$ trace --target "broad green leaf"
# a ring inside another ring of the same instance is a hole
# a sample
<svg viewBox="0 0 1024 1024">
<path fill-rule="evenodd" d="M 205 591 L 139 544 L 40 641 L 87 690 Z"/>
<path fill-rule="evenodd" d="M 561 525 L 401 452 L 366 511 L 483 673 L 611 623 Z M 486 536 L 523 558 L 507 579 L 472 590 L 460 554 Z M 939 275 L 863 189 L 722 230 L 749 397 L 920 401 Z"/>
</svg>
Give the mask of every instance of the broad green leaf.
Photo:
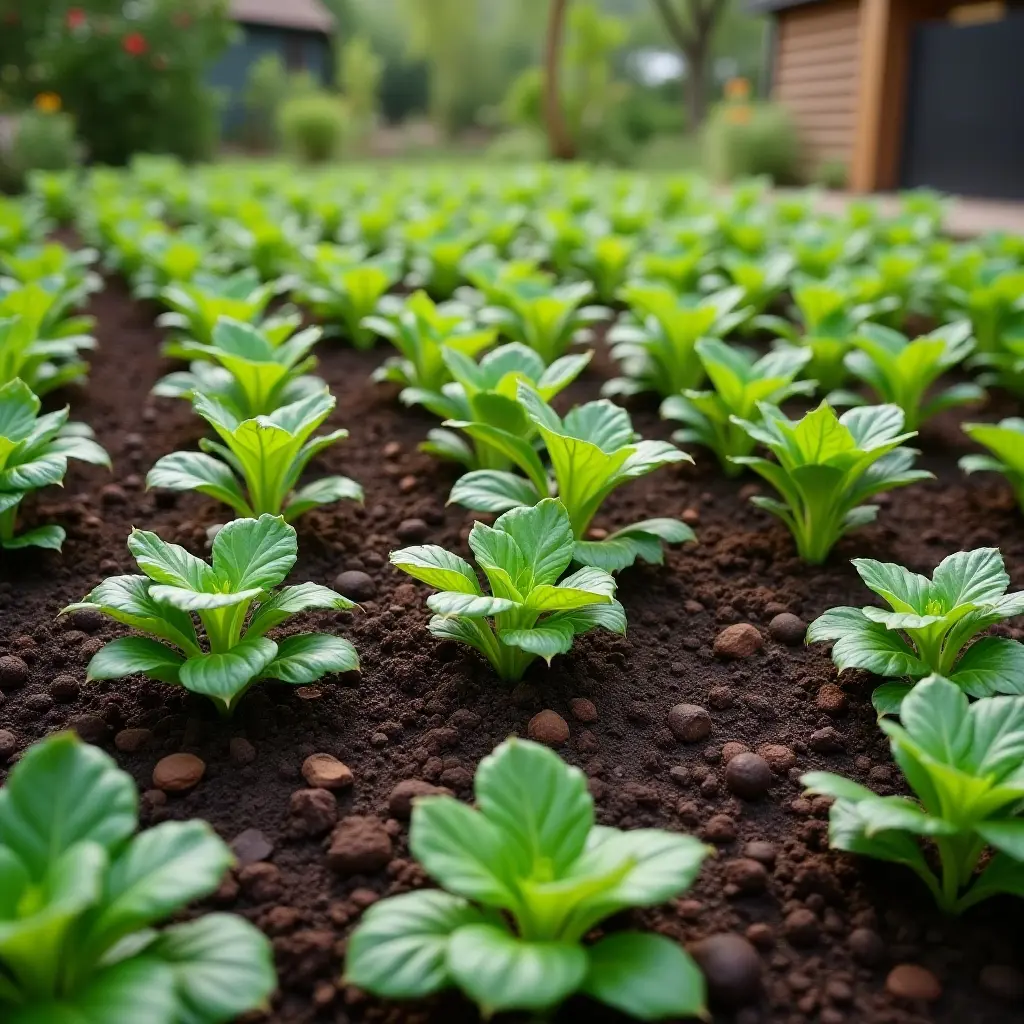
<svg viewBox="0 0 1024 1024">
<path fill-rule="evenodd" d="M 984 637 L 975 642 L 963 653 L 949 678 L 973 697 L 990 697 L 998 693 L 1024 695 L 1024 644 L 1010 639 L 997 637 Z"/>
<path fill-rule="evenodd" d="M 871 697 L 872 705 L 878 716 L 883 717 L 889 715 L 899 716 L 903 701 L 912 688 L 912 684 L 898 683 L 887 683 L 874 689 Z"/>
<path fill-rule="evenodd" d="M 833 662 L 840 671 L 852 668 L 863 669 L 884 677 L 908 676 L 917 677 L 927 675 L 929 670 L 899 633 L 887 629 L 882 625 L 868 621 L 864 625 L 841 636 L 835 643 L 832 654 Z"/>
<path fill-rule="evenodd" d="M 567 870 L 583 850 L 594 821 L 593 801 L 588 791 L 586 778 L 581 771 L 564 763 L 555 753 L 538 744 L 510 739 L 481 761 L 475 779 L 475 794 L 479 809 L 500 831 L 509 847 L 519 873 L 530 877 L 543 865 L 557 876 Z"/>
<path fill-rule="evenodd" d="M 284 510 L 284 518 L 290 522 L 313 508 L 346 500 L 362 502 L 364 497 L 363 488 L 353 480 L 342 476 L 330 476 L 315 481 L 295 491 Z"/>
<path fill-rule="evenodd" d="M 936 761 L 954 766 L 959 765 L 970 751 L 972 736 L 968 714 L 968 699 L 962 690 L 948 680 L 934 675 L 917 684 L 903 701 L 900 714 L 903 727 L 921 749 Z"/>
<path fill-rule="evenodd" d="M 107 643 L 90 661 L 87 670 L 87 680 L 116 679 L 139 673 L 167 683 L 177 683 L 185 660 L 182 656 L 164 644 L 149 638 L 128 636 Z"/>
<path fill-rule="evenodd" d="M 705 1016 L 706 988 L 703 975 L 694 961 L 681 947 L 664 936 L 626 931 L 607 936 L 588 949 L 588 972 L 581 991 L 633 1018 L 644 1021 Z"/>
<path fill-rule="evenodd" d="M 128 541 L 129 550 L 144 573 L 156 582 L 197 592 L 216 589 L 216 573 L 207 563 L 177 545 L 165 543 L 154 533 L 134 529 L 130 535 Z"/>
<path fill-rule="evenodd" d="M 428 608 L 439 616 L 450 617 L 485 618 L 515 610 L 519 605 L 514 601 L 482 595 L 476 595 L 447 591 L 431 595 L 427 601 Z"/>
<path fill-rule="evenodd" d="M 942 599 L 946 608 L 952 609 L 961 604 L 995 600 L 1004 594 L 1010 582 L 1004 567 L 1002 555 L 997 548 L 981 548 L 966 552 L 957 552 L 944 559 L 934 571 L 933 584 L 936 592 Z"/>
<path fill-rule="evenodd" d="M 866 586 L 884 599 L 896 612 L 925 614 L 927 603 L 931 595 L 932 583 L 927 577 L 908 571 L 898 564 L 878 562 L 872 559 L 858 558 L 851 561 Z"/>
<path fill-rule="evenodd" d="M 567 622 L 548 619 L 533 628 L 501 629 L 497 633 L 502 643 L 512 646 L 541 657 L 550 665 L 551 659 L 560 654 L 568 653 L 571 649 L 575 631 Z"/>
<path fill-rule="evenodd" d="M 181 667 L 179 675 L 181 684 L 189 690 L 229 703 L 252 682 L 261 678 L 278 653 L 278 645 L 265 637 L 241 640 L 227 652 L 206 654 L 188 659 Z"/>
<path fill-rule="evenodd" d="M 61 551 L 66 535 L 64 528 L 54 525 L 34 528 L 11 539 L 0 542 L 0 546 L 9 550 L 15 550 L 30 547 L 37 547 L 48 550 Z"/>
<path fill-rule="evenodd" d="M 220 460 L 202 452 L 173 452 L 161 458 L 150 470 L 146 478 L 147 489 L 160 488 L 177 491 L 195 491 L 206 495 L 227 505 L 240 515 L 252 515 L 252 509 L 233 471 Z"/>
<path fill-rule="evenodd" d="M 609 604 L 598 604 L 570 611 L 554 613 L 544 621 L 548 625 L 564 624 L 573 630 L 574 634 L 584 633 L 593 628 L 602 628 L 620 635 L 626 635 L 627 623 L 623 606 L 616 600 Z"/>
<path fill-rule="evenodd" d="M 1024 867 L 1024 818 L 1017 817 L 980 823 L 976 827 L 977 833 L 996 849 L 1010 856 Z"/>
<path fill-rule="evenodd" d="M 520 506 L 534 506 L 543 496 L 527 479 L 510 472 L 494 470 L 475 470 L 461 476 L 453 487 L 448 501 L 476 511 L 501 513 Z"/>
<path fill-rule="evenodd" d="M 351 609 L 357 606 L 351 600 L 322 585 L 308 582 L 303 584 L 284 588 L 259 605 L 252 617 L 246 632 L 247 637 L 261 636 L 297 613 L 311 611 L 337 611 Z"/>
<path fill-rule="evenodd" d="M 424 545 L 405 548 L 391 553 L 390 558 L 391 563 L 411 576 L 440 590 L 477 595 L 481 593 L 478 579 L 471 565 L 463 559 L 436 545 Z"/>
<path fill-rule="evenodd" d="M 177 587 L 153 584 L 149 587 L 151 597 L 158 602 L 186 612 L 195 612 L 212 611 L 246 604 L 262 596 L 265 592 L 260 588 L 238 591 L 212 589 L 208 591 L 197 592 Z M 226 583 L 221 586 L 230 586 Z"/>
<path fill-rule="evenodd" d="M 564 572 L 572 558 L 574 543 L 572 529 L 564 506 L 558 500 L 547 498 L 531 507 L 515 508 L 503 514 L 494 524 L 494 529 L 506 533 L 514 540 L 523 556 L 531 580 L 530 588 L 545 584 L 554 584 Z"/>
<path fill-rule="evenodd" d="M 393 897 L 374 904 L 366 913 L 348 942 L 345 961 L 345 982 L 389 999 L 408 999 L 421 998 L 450 986 L 452 982 L 447 965 L 448 942 L 452 934 L 460 928 L 485 922 L 482 914 L 464 899 L 438 890 L 423 890 Z"/>
<path fill-rule="evenodd" d="M 493 925 L 481 924 L 463 927 L 454 932 L 448 943 L 448 969 L 459 986 L 481 1009 L 485 1016 L 504 1010 L 543 1010 L 555 1007 L 581 987 L 588 970 L 587 954 L 581 945 L 556 942 L 526 942 Z"/>
<path fill-rule="evenodd" d="M 263 672 L 263 677 L 295 685 L 301 685 L 313 682 L 330 673 L 343 673 L 360 670 L 359 660 L 354 646 L 344 638 L 322 633 L 307 633 L 294 635 L 278 641 L 276 657 Z"/>
<path fill-rule="evenodd" d="M 53 857 L 84 841 L 92 842 L 110 850 L 134 833 L 137 823 L 137 795 L 132 777 L 119 770 L 111 758 L 97 748 L 81 743 L 73 733 L 61 733 L 29 748 L 11 771 L 6 786 L 0 790 L 0 843 L 17 855 L 38 882 L 46 872 Z"/>
<path fill-rule="evenodd" d="M 285 523 L 283 518 L 264 514 L 257 519 L 238 519 L 222 527 L 214 539 L 212 549 L 212 565 L 219 579 L 230 584 L 234 591 L 257 589 L 268 590 L 280 584 L 294 565 L 297 555 L 297 537 L 294 529 Z"/>
</svg>

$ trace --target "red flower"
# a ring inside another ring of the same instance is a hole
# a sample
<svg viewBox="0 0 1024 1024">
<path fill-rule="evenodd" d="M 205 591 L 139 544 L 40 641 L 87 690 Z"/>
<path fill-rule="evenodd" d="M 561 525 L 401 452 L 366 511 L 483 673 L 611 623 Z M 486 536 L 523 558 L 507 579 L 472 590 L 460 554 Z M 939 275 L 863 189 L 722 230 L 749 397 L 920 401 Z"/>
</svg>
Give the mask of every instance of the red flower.
<svg viewBox="0 0 1024 1024">
<path fill-rule="evenodd" d="M 125 36 L 122 41 L 122 46 L 125 52 L 132 56 L 138 57 L 143 55 L 149 50 L 149 45 L 146 39 L 141 33 L 134 32 Z"/>
<path fill-rule="evenodd" d="M 73 30 L 78 28 L 85 24 L 87 17 L 85 11 L 80 8 L 72 8 L 67 11 L 66 22 L 68 28 Z"/>
</svg>

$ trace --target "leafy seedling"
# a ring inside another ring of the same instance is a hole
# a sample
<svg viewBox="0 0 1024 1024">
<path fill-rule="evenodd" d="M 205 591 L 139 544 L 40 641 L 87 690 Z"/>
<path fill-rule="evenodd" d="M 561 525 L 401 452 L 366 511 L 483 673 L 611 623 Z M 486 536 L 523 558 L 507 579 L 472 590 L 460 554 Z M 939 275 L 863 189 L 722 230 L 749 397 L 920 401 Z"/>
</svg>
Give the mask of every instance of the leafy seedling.
<svg viewBox="0 0 1024 1024">
<path fill-rule="evenodd" d="M 1024 701 L 1016 697 L 992 697 L 970 704 L 962 688 L 936 675 L 918 684 L 903 702 L 900 724 L 885 718 L 879 723 L 889 738 L 892 754 L 917 799 L 898 796 L 880 797 L 864 786 L 834 774 L 814 771 L 801 777 L 809 792 L 835 798 L 830 813 L 830 843 L 834 848 L 907 866 L 921 878 L 942 910 L 955 915 L 997 894 L 1024 896 L 1024 820 L 1019 816 L 1024 803 Z M 936 874 L 921 847 L 921 840 L 930 840 L 937 852 L 940 869 Z M 990 848 L 994 853 L 976 875 L 981 860 Z"/>
<path fill-rule="evenodd" d="M 597 825 L 585 775 L 548 749 L 528 741 L 510 739 L 481 761 L 475 777 L 475 808 L 450 797 L 426 797 L 415 800 L 410 831 L 410 851 L 441 888 L 410 893 L 379 901 L 364 916 L 347 945 L 345 981 L 387 999 L 418 999 L 455 986 L 476 1003 L 485 1019 L 498 1012 L 517 1010 L 548 1014 L 573 994 L 587 995 L 639 1021 L 706 1015 L 704 979 L 695 963 L 678 944 L 660 934 L 611 930 L 593 943 L 584 943 L 587 934 L 606 918 L 632 907 L 658 905 L 686 890 L 694 882 L 708 849 L 690 836 L 654 829 L 622 831 Z"/>
<path fill-rule="evenodd" d="M 807 632 L 807 643 L 835 640 L 831 658 L 839 669 L 861 668 L 883 677 L 910 677 L 913 681 L 934 673 L 949 679 L 972 697 L 986 697 L 999 693 L 1024 695 L 1024 643 L 994 635 L 976 639 L 987 628 L 1024 612 L 1024 592 L 1006 595 L 1010 581 L 998 548 L 983 548 L 956 553 L 942 560 L 930 579 L 895 564 L 866 559 L 852 560 L 863 582 L 889 605 L 889 610 L 873 606 L 831 608 L 812 623 Z M 878 688 L 872 697 L 878 714 L 895 714 L 914 684 L 895 681 Z"/>
<path fill-rule="evenodd" d="M 974 440 L 988 449 L 992 455 L 973 454 L 960 458 L 959 465 L 965 472 L 990 471 L 1004 474 L 1013 489 L 1020 507 L 1024 512 L 1024 418 L 1012 417 L 995 424 L 982 423 L 964 424 L 963 429 Z"/>
<path fill-rule="evenodd" d="M 0 548 L 11 550 L 32 547 L 60 550 L 66 535 L 62 527 L 53 525 L 37 527 L 19 535 L 15 532 L 19 506 L 27 495 L 45 486 L 61 485 L 67 470 L 68 458 L 111 468 L 109 455 L 93 438 L 91 430 L 82 423 L 68 423 L 69 408 L 39 416 L 42 402 L 22 380 L 15 380 L 0 387 Z"/>
<path fill-rule="evenodd" d="M 211 345 L 184 339 L 170 343 L 165 354 L 193 360 L 188 371 L 176 371 L 162 378 L 152 390 L 158 396 L 192 400 L 197 393 L 218 401 L 242 419 L 270 413 L 281 407 L 323 390 L 326 386 L 323 380 L 307 373 L 316 366 L 317 360 L 311 353 L 321 334 L 319 327 L 308 328 L 275 345 L 258 326 L 222 317 L 214 327 Z"/>
<path fill-rule="evenodd" d="M 784 501 L 756 495 L 750 501 L 781 519 L 793 534 L 800 557 L 813 564 L 823 563 L 841 536 L 876 519 L 879 506 L 863 504 L 874 495 L 932 477 L 930 472 L 911 469 L 917 452 L 901 445 L 915 434 L 903 431 L 904 413 L 895 405 L 859 407 L 838 416 L 826 401 L 798 421 L 791 421 L 776 407 L 759 402 L 761 422 L 733 419 L 757 442 L 766 446 L 777 457 L 777 463 L 757 456 L 735 456 L 735 463 L 749 466 L 775 488 Z"/>
<path fill-rule="evenodd" d="M 363 501 L 362 486 L 345 476 L 325 477 L 299 488 L 299 479 L 312 458 L 349 435 L 344 428 L 314 438 L 313 433 L 327 418 L 337 404 L 326 388 L 268 414 L 244 419 L 223 403 L 199 393 L 193 397 L 193 409 L 213 427 L 223 443 L 200 439 L 201 452 L 181 451 L 160 458 L 147 475 L 147 487 L 181 491 L 196 491 L 221 501 L 241 516 L 282 515 L 289 522 L 313 508 L 343 500 Z"/>
<path fill-rule="evenodd" d="M 593 239 L 576 253 L 575 262 L 593 284 L 596 295 L 600 302 L 608 304 L 614 302 L 620 289 L 626 282 L 638 245 L 637 238 L 613 234 Z"/>
<path fill-rule="evenodd" d="M 0 873 L 3 879 L 0 906 L 0 1016 L 6 1024 L 107 1024 L 117 1021 L 163 1024 L 226 1024 L 251 1011 L 265 1008 L 276 983 L 270 943 L 258 929 L 237 915 L 211 914 L 165 928 L 158 927 L 193 901 L 213 894 L 234 860 L 229 848 L 204 821 L 166 821 L 138 834 L 138 798 L 132 778 L 99 748 L 81 743 L 73 733 L 61 733 L 31 746 L 13 768 L 0 797 Z"/>
<path fill-rule="evenodd" d="M 279 517 L 264 515 L 257 519 L 238 519 L 222 527 L 213 539 L 211 564 L 147 531 L 132 530 L 127 546 L 144 575 L 113 576 L 100 584 L 81 602 L 65 608 L 62 614 L 81 609 L 96 610 L 148 636 L 127 636 L 108 643 L 89 661 L 87 680 L 118 679 L 138 673 L 210 697 L 223 715 L 230 714 L 250 687 L 260 680 L 276 680 L 297 686 L 311 683 L 330 673 L 342 673 L 359 670 L 358 657 L 352 643 L 338 636 L 320 633 L 298 633 L 275 642 L 265 634 L 297 614 L 317 610 L 338 611 L 354 607 L 352 602 L 326 587 L 311 583 L 277 589 L 294 565 L 297 555 L 296 531 Z M 208 651 L 202 648 L 192 615 L 203 625 Z"/>
<path fill-rule="evenodd" d="M 706 338 L 696 342 L 695 351 L 714 390 L 700 391 L 687 389 L 682 394 L 666 398 L 661 405 L 661 417 L 683 422 L 686 426 L 673 434 L 673 440 L 681 443 L 696 442 L 714 451 L 727 475 L 736 477 L 742 470 L 742 465 L 733 461 L 733 457 L 751 455 L 757 442 L 733 417 L 758 423 L 760 416 L 758 403 L 765 402 L 777 406 L 792 396 L 813 394 L 815 382 L 794 380 L 812 356 L 809 351 L 795 348 L 773 351 L 758 359 L 746 349 L 728 345 L 716 339 Z"/>
<path fill-rule="evenodd" d="M 503 470 L 478 470 L 465 474 L 454 486 L 449 500 L 477 511 L 501 512 L 522 505 L 533 505 L 547 495 L 557 496 L 567 509 L 576 543 L 573 557 L 577 562 L 615 572 L 632 565 L 638 559 L 659 565 L 664 559 L 663 544 L 696 540 L 692 530 L 680 521 L 664 518 L 646 520 L 623 528 L 600 540 L 584 540 L 591 521 L 609 494 L 624 484 L 672 463 L 692 462 L 691 457 L 668 442 L 637 440 L 627 411 L 604 399 L 574 408 L 562 419 L 531 386 L 519 381 L 516 395 L 527 418 L 534 424 L 550 462 L 550 475 L 532 443 L 508 431 L 482 422 L 448 421 L 445 426 L 456 428 L 502 452 L 525 474 L 525 478 Z"/>
</svg>

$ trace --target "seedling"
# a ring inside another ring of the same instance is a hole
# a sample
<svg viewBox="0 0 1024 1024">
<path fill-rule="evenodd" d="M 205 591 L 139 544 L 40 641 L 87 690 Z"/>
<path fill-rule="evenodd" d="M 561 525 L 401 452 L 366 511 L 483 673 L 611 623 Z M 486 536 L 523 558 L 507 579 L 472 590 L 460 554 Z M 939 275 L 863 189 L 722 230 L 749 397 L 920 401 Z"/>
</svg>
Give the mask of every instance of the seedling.
<svg viewBox="0 0 1024 1024">
<path fill-rule="evenodd" d="M 984 387 L 998 387 L 1019 398 L 1024 398 L 1024 331 L 1018 336 L 1004 337 L 1002 350 L 994 353 L 978 353 L 967 362 L 970 369 L 982 368 L 983 372 L 977 376 L 977 383 Z"/>
<path fill-rule="evenodd" d="M 1024 896 L 1024 820 L 1019 815 L 1024 800 L 1024 700 L 1012 697 L 992 697 L 970 705 L 962 689 L 946 679 L 933 675 L 916 686 L 903 702 L 900 724 L 884 718 L 879 724 L 889 737 L 892 754 L 918 799 L 896 796 L 880 797 L 860 784 L 830 773 L 812 772 L 801 777 L 809 792 L 835 798 L 830 814 L 830 843 L 835 848 L 908 866 L 923 880 L 942 911 L 955 915 L 997 894 Z M 936 874 L 921 847 L 921 839 L 932 840 L 941 868 Z M 990 847 L 994 853 L 976 876 L 978 867 Z"/>
<path fill-rule="evenodd" d="M 386 301 L 391 297 L 385 297 L 378 308 L 378 314 L 365 319 L 362 324 L 369 330 L 390 340 L 401 355 L 389 358 L 373 375 L 373 380 L 391 382 L 428 391 L 438 391 L 451 379 L 443 357 L 443 348 L 448 347 L 472 357 L 493 345 L 497 337 L 497 330 L 492 327 L 479 327 L 471 320 L 469 307 L 457 302 L 437 304 L 422 290 L 401 301 Z"/>
<path fill-rule="evenodd" d="M 326 386 L 322 379 L 306 374 L 316 366 L 317 360 L 311 353 L 321 334 L 320 328 L 308 328 L 275 345 L 259 327 L 222 317 L 213 329 L 212 343 L 208 345 L 185 338 L 164 347 L 167 354 L 193 360 L 188 371 L 176 371 L 162 378 L 153 389 L 154 395 L 192 400 L 196 394 L 203 394 L 218 401 L 242 419 L 270 413 L 281 407 L 323 390 Z"/>
<path fill-rule="evenodd" d="M 759 402 L 760 424 L 734 417 L 734 422 L 776 455 L 777 462 L 754 456 L 732 457 L 737 464 L 749 466 L 777 490 L 784 501 L 756 495 L 750 501 L 781 519 L 793 534 L 800 557 L 814 564 L 823 562 L 839 539 L 851 530 L 875 521 L 879 506 L 862 504 L 874 495 L 932 477 L 930 472 L 911 469 L 917 452 L 901 445 L 915 434 L 902 431 L 905 416 L 896 405 L 857 407 L 839 417 L 825 401 L 819 407 L 798 421 L 791 421 L 776 407 Z"/>
<path fill-rule="evenodd" d="M 62 527 L 51 525 L 39 527 L 16 535 L 16 521 L 20 504 L 27 495 L 45 486 L 61 484 L 66 473 L 68 458 L 111 468 L 109 454 L 93 439 L 91 430 L 82 423 L 68 423 L 68 408 L 40 416 L 41 402 L 23 381 L 15 380 L 0 387 L 0 547 L 10 550 L 32 547 L 60 550 L 66 535 Z"/>
<path fill-rule="evenodd" d="M 496 326 L 504 337 L 532 348 L 549 365 L 565 354 L 579 333 L 609 315 L 605 307 L 582 304 L 593 294 L 593 287 L 588 281 L 552 286 L 545 281 L 527 278 L 506 284 L 499 305 L 485 308 L 480 315 L 482 321 Z"/>
<path fill-rule="evenodd" d="M 1024 418 L 1006 418 L 997 424 L 965 424 L 963 430 L 974 440 L 988 449 L 992 455 L 972 454 L 962 457 L 959 462 L 959 467 L 968 473 L 980 471 L 992 471 L 1004 474 L 1013 489 L 1020 507 L 1024 511 Z"/>
<path fill-rule="evenodd" d="M 475 809 L 449 797 L 419 797 L 414 804 L 410 833 L 410 851 L 442 889 L 413 892 L 380 901 L 367 911 L 347 945 L 345 981 L 388 999 L 417 999 L 455 986 L 477 1005 L 485 1019 L 498 1012 L 518 1010 L 547 1014 L 573 994 L 586 995 L 640 1021 L 706 1015 L 704 978 L 690 956 L 671 939 L 649 933 L 611 930 L 593 944 L 583 944 L 587 934 L 606 918 L 632 907 L 658 905 L 686 890 L 694 882 L 708 849 L 690 836 L 653 829 L 622 831 L 597 825 L 585 775 L 549 750 L 526 740 L 510 739 L 481 761 L 475 780 Z"/>
<path fill-rule="evenodd" d="M 500 512 L 522 505 L 532 505 L 550 494 L 557 496 L 567 509 L 576 543 L 573 558 L 580 563 L 616 572 L 633 564 L 637 559 L 658 564 L 664 560 L 663 543 L 680 543 L 697 539 L 690 528 L 677 520 L 662 518 L 642 521 L 617 531 L 602 540 L 584 539 L 595 514 L 610 493 L 627 482 L 674 463 L 692 462 L 691 457 L 668 442 L 637 440 L 627 411 L 604 399 L 574 408 L 562 419 L 531 387 L 519 381 L 516 395 L 528 419 L 533 423 L 549 456 L 551 477 L 531 443 L 513 433 L 482 422 L 447 421 L 446 426 L 457 428 L 502 452 L 525 474 L 525 479 L 513 473 L 496 470 L 478 470 L 465 474 L 454 486 L 449 500 L 478 511 Z"/>
<path fill-rule="evenodd" d="M 975 279 L 965 283 L 965 288 L 951 290 L 953 300 L 970 316 L 979 352 L 990 355 L 1000 353 L 1009 339 L 1024 339 L 1024 269 L 1010 268 L 1000 261 L 994 261 L 979 270 Z"/>
<path fill-rule="evenodd" d="M 421 224 L 414 222 L 406 226 L 406 232 L 412 253 L 413 281 L 437 301 L 450 300 L 463 279 L 461 268 L 463 261 L 480 240 L 476 231 L 456 230 L 444 228 L 438 233 L 434 233 L 437 223 L 432 217 Z M 428 232 L 430 237 L 417 237 Z"/>
<path fill-rule="evenodd" d="M 405 404 L 421 404 L 437 415 L 449 420 L 481 422 L 529 441 L 536 437 L 536 429 L 516 396 L 519 380 L 529 383 L 546 402 L 574 381 L 590 361 L 591 353 L 563 356 L 547 367 L 535 351 L 517 342 L 500 347 L 483 356 L 478 365 L 467 356 L 450 348 L 444 350 L 443 357 L 453 380 L 444 386 L 440 393 L 409 388 L 399 396 Z M 478 438 L 468 443 L 455 431 L 447 429 L 432 429 L 421 449 L 439 457 L 459 461 L 469 469 L 509 469 L 513 463 L 502 451 Z"/>
<path fill-rule="evenodd" d="M 1024 694 L 1024 644 L 1002 637 L 975 638 L 992 625 L 1024 613 L 1024 592 L 1006 595 L 1010 581 L 998 548 L 982 548 L 967 552 L 958 552 L 942 560 L 930 580 L 895 564 L 866 559 L 852 560 L 863 582 L 889 605 L 891 611 L 873 606 L 833 608 L 814 621 L 807 631 L 807 643 L 834 639 L 832 658 L 839 670 L 861 668 L 884 677 L 909 677 L 916 680 L 931 674 L 943 675 L 973 697 L 987 697 L 997 693 Z M 896 714 L 914 684 L 899 682 L 879 687 L 872 697 L 878 714 Z"/>
<path fill-rule="evenodd" d="M 575 260 L 577 265 L 593 283 L 599 301 L 608 304 L 614 302 L 621 287 L 625 284 L 639 242 L 633 237 L 612 234 L 594 239 L 576 253 Z"/>
<path fill-rule="evenodd" d="M 661 406 L 661 417 L 681 421 L 687 426 L 673 434 L 673 440 L 681 443 L 696 442 L 714 451 L 727 475 L 735 476 L 742 472 L 742 465 L 731 460 L 734 456 L 746 456 L 753 452 L 756 441 L 734 418 L 758 422 L 760 418 L 758 403 L 765 402 L 777 406 L 792 396 L 813 394 L 815 381 L 794 381 L 811 357 L 810 351 L 794 348 L 774 351 L 758 359 L 748 350 L 708 338 L 696 342 L 695 351 L 714 389 L 705 391 L 688 390 L 665 399 Z"/>
<path fill-rule="evenodd" d="M 342 637 L 320 633 L 299 633 L 276 642 L 265 635 L 300 612 L 351 609 L 352 602 L 324 586 L 308 583 L 276 590 L 294 565 L 297 554 L 296 531 L 279 517 L 264 515 L 257 519 L 238 519 L 222 527 L 213 539 L 212 565 L 151 533 L 133 529 L 127 546 L 144 574 L 109 577 L 81 602 L 65 608 L 62 614 L 81 609 L 96 610 L 148 636 L 127 636 L 108 643 L 89 661 L 87 680 L 118 679 L 138 673 L 210 697 L 223 715 L 229 715 L 250 687 L 260 680 L 275 680 L 294 685 L 310 684 L 328 673 L 358 671 L 359 663 L 354 646 Z M 201 646 L 192 615 L 196 615 L 204 628 L 208 651 Z"/>
<path fill-rule="evenodd" d="M 877 401 L 898 405 L 904 412 L 906 429 L 913 430 L 942 411 L 982 401 L 986 393 L 978 385 L 965 382 L 951 386 L 926 399 L 926 393 L 941 375 L 961 363 L 975 347 L 969 321 L 958 321 L 941 327 L 931 333 L 912 340 L 895 330 L 875 323 L 863 323 L 853 339 L 854 350 L 845 355 L 844 363 L 848 371 L 868 385 Z M 843 392 L 830 395 L 830 401 L 839 404 L 868 404 L 857 395 Z"/>
<path fill-rule="evenodd" d="M 164 1024 L 225 1024 L 250 1011 L 264 1008 L 276 984 L 270 943 L 256 927 L 236 915 L 212 914 L 157 930 L 188 903 L 214 893 L 233 860 L 230 849 L 204 821 L 166 821 L 138 834 L 138 798 L 132 778 L 100 749 L 81 743 L 73 733 L 61 733 L 32 746 L 15 765 L 0 796 L 0 862 L 3 874 L 0 927 L 0 1015 L 6 1024 L 104 1024 L 117 1020 Z"/>
<path fill-rule="evenodd" d="M 427 605 L 435 613 L 428 627 L 435 636 L 468 644 L 485 656 L 503 682 L 519 681 L 531 663 L 540 656 L 550 665 L 552 657 L 569 652 L 575 636 L 598 627 L 624 635 L 626 630 L 625 612 L 614 597 L 616 587 L 613 577 L 602 569 L 584 568 L 558 582 L 574 557 L 574 539 L 565 506 L 553 499 L 545 499 L 532 506 L 513 509 L 498 518 L 493 528 L 477 522 L 470 533 L 469 545 L 490 586 L 491 596 L 485 595 L 471 566 L 465 560 L 435 545 L 415 546 L 391 553 L 391 561 L 398 569 L 442 591 L 428 598 Z"/>
<path fill-rule="evenodd" d="M 746 258 L 737 254 L 727 253 L 722 258 L 723 267 L 732 284 L 743 289 L 742 301 L 751 316 L 764 313 L 779 296 L 787 289 L 795 261 L 791 253 L 776 250 L 758 258 Z"/>
<path fill-rule="evenodd" d="M 614 326 L 608 335 L 614 358 L 619 361 L 626 376 L 611 381 L 604 389 L 605 394 L 635 394 L 645 391 L 653 391 L 665 397 L 699 386 L 704 380 L 704 369 L 695 351 L 696 341 L 706 337 L 724 337 L 747 318 L 747 310 L 736 310 L 743 297 L 743 289 L 738 287 L 725 289 L 709 296 L 681 295 L 662 285 L 633 282 L 622 288 L 621 295 L 632 311 L 632 319 Z"/>
</svg>

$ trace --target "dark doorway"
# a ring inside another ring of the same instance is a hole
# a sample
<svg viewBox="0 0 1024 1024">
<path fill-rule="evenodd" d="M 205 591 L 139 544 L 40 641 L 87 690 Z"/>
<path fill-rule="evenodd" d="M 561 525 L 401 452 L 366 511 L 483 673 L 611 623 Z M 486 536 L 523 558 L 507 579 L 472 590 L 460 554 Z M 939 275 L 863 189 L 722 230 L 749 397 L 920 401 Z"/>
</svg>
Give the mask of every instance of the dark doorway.
<svg viewBox="0 0 1024 1024">
<path fill-rule="evenodd" d="M 1013 12 L 997 22 L 962 27 L 942 22 L 924 22 L 915 28 L 912 43 L 906 126 L 902 158 L 901 184 L 905 187 L 925 186 L 966 195 L 999 198 L 1024 198 L 1024 12 Z"/>
</svg>

